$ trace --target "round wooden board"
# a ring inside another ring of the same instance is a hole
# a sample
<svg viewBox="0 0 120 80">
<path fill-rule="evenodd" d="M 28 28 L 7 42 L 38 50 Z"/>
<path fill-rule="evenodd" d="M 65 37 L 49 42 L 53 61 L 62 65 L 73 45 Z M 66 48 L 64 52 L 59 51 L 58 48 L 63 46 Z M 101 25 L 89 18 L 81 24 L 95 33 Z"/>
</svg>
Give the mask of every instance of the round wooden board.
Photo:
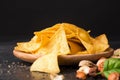
<svg viewBox="0 0 120 80">
<path fill-rule="evenodd" d="M 113 48 L 109 48 L 104 52 L 103 52 L 92 54 L 88 54 L 74 55 L 60 55 L 58 59 L 59 64 L 62 65 L 73 65 L 77 64 L 82 60 L 89 60 L 94 62 L 98 60 L 102 57 L 106 57 L 107 58 L 112 56 L 114 51 L 114 49 Z"/>
<path fill-rule="evenodd" d="M 102 57 L 106 57 L 107 58 L 112 56 L 114 51 L 114 49 L 112 48 L 108 48 L 106 51 L 98 53 L 92 54 L 88 54 L 74 55 L 59 55 L 58 57 L 58 61 L 59 65 L 74 65 L 78 64 L 81 60 L 85 60 L 96 61 Z M 28 62 L 33 63 L 37 58 L 42 57 L 41 55 L 33 54 L 26 53 L 14 50 L 13 51 L 13 55 L 22 60 Z"/>
</svg>

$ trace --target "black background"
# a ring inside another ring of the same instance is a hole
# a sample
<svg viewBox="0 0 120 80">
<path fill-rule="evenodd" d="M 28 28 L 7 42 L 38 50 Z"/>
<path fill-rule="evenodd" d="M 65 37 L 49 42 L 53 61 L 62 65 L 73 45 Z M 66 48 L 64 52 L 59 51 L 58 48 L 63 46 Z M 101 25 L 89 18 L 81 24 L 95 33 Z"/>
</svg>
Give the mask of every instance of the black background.
<svg viewBox="0 0 120 80">
<path fill-rule="evenodd" d="M 43 29 L 43 28 L 51 26 L 57 23 L 66 22 L 74 24 L 83 28 L 87 30 L 91 30 L 91 35 L 97 36 L 103 33 L 105 33 L 110 41 L 119 41 L 120 39 L 119 35 L 120 33 L 119 29 L 120 23 L 120 9 L 119 0 L 77 0 L 43 0 L 45 1 L 39 0 L 40 1 L 27 0 L 21 1 L 23 0 L 3 0 L 3 3 L 1 11 L 1 23 L 0 36 L 23 36 L 23 37 L 27 36 L 31 37 L 33 36 L 33 32 L 36 31 Z"/>
<path fill-rule="evenodd" d="M 29 65 L 23 61 L 15 57 L 12 52 L 17 42 L 33 37 L 33 32 L 36 31 L 40 30 L 44 28 L 52 26 L 57 23 L 67 22 L 70 23 L 74 24 L 83 28 L 87 30 L 91 30 L 91 35 L 96 36 L 101 34 L 104 33 L 106 34 L 110 42 L 110 46 L 115 49 L 120 47 L 120 33 L 119 29 L 120 23 L 120 5 L 119 0 L 69 0 L 43 0 L 45 1 L 40 0 L 36 1 L 37 0 L 4 0 L 0 2 L 2 2 L 2 6 L 0 10 L 1 18 L 0 16 L 1 21 L 0 26 L 0 64 L 0 69 L 1 67 L 0 74 L 0 80 L 28 80 L 32 80 L 31 77 L 29 70 Z M 77 67 L 70 66 L 72 67 L 61 67 L 62 71 L 61 71 L 65 76 L 66 80 L 76 80 L 75 74 L 76 68 Z M 90 77 L 88 80 L 106 80 L 99 77 L 98 77 L 94 79 Z M 16 65 L 12 64 L 14 63 L 18 63 Z"/>
</svg>

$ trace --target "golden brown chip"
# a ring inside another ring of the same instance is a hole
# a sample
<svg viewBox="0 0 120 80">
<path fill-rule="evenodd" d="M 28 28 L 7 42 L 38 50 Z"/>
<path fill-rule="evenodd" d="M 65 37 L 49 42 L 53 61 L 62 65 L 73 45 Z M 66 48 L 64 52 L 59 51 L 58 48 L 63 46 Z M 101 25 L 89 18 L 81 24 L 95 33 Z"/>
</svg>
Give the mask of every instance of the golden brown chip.
<svg viewBox="0 0 120 80">
<path fill-rule="evenodd" d="M 53 74 L 58 73 L 60 72 L 59 65 L 58 67 L 57 53 L 58 53 L 57 50 L 53 50 L 55 51 L 51 52 L 48 54 L 44 56 L 39 58 L 31 65 L 30 70 L 31 71 L 37 71 L 49 73 Z"/>
<path fill-rule="evenodd" d="M 92 43 L 88 42 L 85 41 L 80 38 L 80 40 L 83 45 L 86 49 L 86 50 L 88 53 L 89 54 L 94 53 L 94 48 Z"/>
<path fill-rule="evenodd" d="M 61 72 L 60 71 L 60 69 L 59 69 L 57 56 L 60 55 L 62 55 L 70 53 L 70 50 L 68 45 L 67 40 L 65 33 L 64 28 L 61 26 L 56 32 L 50 39 L 48 43 L 49 44 L 44 45 L 43 48 L 40 49 L 40 53 L 44 52 L 45 54 L 46 52 L 46 55 L 37 59 L 32 65 L 30 69 L 30 71 L 37 71 L 51 73 L 53 74 Z"/>
<path fill-rule="evenodd" d="M 98 36 L 95 38 L 94 39 L 92 38 L 93 45 L 94 47 L 95 53 L 99 52 L 103 52 L 104 51 L 108 48 L 109 48 L 108 40 L 105 34 L 100 34 L 102 35 Z"/>
<path fill-rule="evenodd" d="M 75 54 L 76 55 L 80 55 L 83 54 L 81 55 L 85 54 L 89 54 L 87 50 L 82 50 L 84 51 L 80 51 Z"/>
<path fill-rule="evenodd" d="M 63 27 L 61 26 L 56 32 L 49 40 L 46 44 L 47 45 L 45 45 L 38 50 L 37 52 L 38 54 L 41 53 L 47 54 L 46 53 L 50 51 L 48 50 L 52 50 L 51 47 L 55 45 L 59 46 L 59 54 L 66 54 L 70 53 L 70 51 L 67 40 L 65 32 Z M 58 44 L 60 45 L 57 45 Z"/>
<path fill-rule="evenodd" d="M 37 71 L 44 72 L 54 74 L 61 72 L 60 71 L 58 64 L 57 56 L 57 52 L 58 54 L 57 50 L 55 50 L 46 55 L 37 59 L 31 66 L 30 69 L 30 71 Z"/>
<path fill-rule="evenodd" d="M 69 53 L 73 55 L 76 54 L 77 52 L 81 52 L 86 49 L 82 46 L 83 45 L 76 42 L 67 40 L 69 41 L 68 42 L 71 52 Z"/>
<path fill-rule="evenodd" d="M 38 43 L 36 40 L 37 36 L 35 36 L 30 40 L 32 41 L 26 42 L 18 42 L 16 47 L 13 49 L 20 51 L 22 51 L 30 53 L 34 53 L 34 51 L 36 51 L 40 46 L 41 45 L 39 41 Z"/>
<path fill-rule="evenodd" d="M 42 35 L 40 39 L 39 37 L 40 40 L 39 41 L 37 36 L 35 36 L 28 42 L 18 42 L 16 47 L 14 49 L 16 50 L 25 52 L 30 53 L 36 53 L 37 50 L 47 43 L 49 38 L 45 37 L 47 36 Z"/>
<path fill-rule="evenodd" d="M 60 28 L 61 24 L 57 23 L 59 24 L 56 24 L 51 27 L 49 27 L 39 31 L 35 31 L 34 34 L 39 37 L 41 37 L 41 35 L 45 35 L 49 38 L 51 38 L 58 29 Z"/>
<path fill-rule="evenodd" d="M 16 44 L 19 45 L 14 48 L 14 49 L 19 51 L 23 51 L 29 53 L 34 53 L 34 51 L 35 51 L 40 47 L 40 43 L 36 43 L 26 42 L 21 42 Z"/>
<path fill-rule="evenodd" d="M 94 53 L 94 50 L 93 45 L 91 41 L 91 37 L 88 32 L 83 29 L 79 29 L 77 34 L 78 38 L 82 44 L 86 49 L 86 51 L 89 53 L 87 54 L 91 53 Z"/>
</svg>

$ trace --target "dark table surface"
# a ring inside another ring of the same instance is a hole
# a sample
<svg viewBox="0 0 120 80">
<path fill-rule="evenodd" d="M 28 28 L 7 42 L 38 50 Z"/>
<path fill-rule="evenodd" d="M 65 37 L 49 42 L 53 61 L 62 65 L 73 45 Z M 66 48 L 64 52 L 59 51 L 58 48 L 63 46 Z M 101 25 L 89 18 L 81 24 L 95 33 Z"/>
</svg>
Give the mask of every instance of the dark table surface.
<svg viewBox="0 0 120 80">
<path fill-rule="evenodd" d="M 31 63 L 28 63 L 18 59 L 19 58 L 14 57 L 13 52 L 12 53 L 14 46 L 15 46 L 17 42 L 22 41 L 26 41 L 22 39 L 24 38 L 10 38 L 9 36 L 7 40 L 7 38 L 3 39 L 5 38 L 1 38 L 0 43 L 0 80 L 49 80 L 49 76 L 46 74 L 44 74 L 36 72 L 30 72 L 29 69 L 31 65 Z M 65 79 L 63 80 L 79 80 L 75 77 L 76 73 L 77 68 L 78 70 L 78 65 L 75 65 L 71 66 L 60 66 L 60 70 L 61 70 L 60 74 L 64 75 Z M 115 49 L 120 47 L 120 41 L 111 41 L 109 42 L 111 47 Z M 95 76 L 97 77 L 92 78 L 94 77 L 88 77 L 87 80 L 106 80 L 106 79 L 100 76 Z"/>
</svg>

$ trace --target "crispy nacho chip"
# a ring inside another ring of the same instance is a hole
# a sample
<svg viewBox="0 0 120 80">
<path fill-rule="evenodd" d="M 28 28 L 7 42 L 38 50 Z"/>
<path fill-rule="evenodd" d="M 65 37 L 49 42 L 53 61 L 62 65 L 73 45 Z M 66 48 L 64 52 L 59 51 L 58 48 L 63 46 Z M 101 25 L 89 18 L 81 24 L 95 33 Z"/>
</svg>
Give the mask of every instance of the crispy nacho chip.
<svg viewBox="0 0 120 80">
<path fill-rule="evenodd" d="M 35 36 L 28 42 L 18 42 L 16 47 L 14 49 L 16 50 L 25 52 L 30 53 L 36 53 L 36 51 L 48 42 L 49 38 L 45 37 L 47 36 L 42 35 L 40 39 L 38 41 L 38 37 L 36 36 Z"/>
<path fill-rule="evenodd" d="M 103 52 L 107 49 L 109 48 L 108 40 L 105 34 L 102 34 L 96 37 L 97 38 L 92 38 L 93 45 L 95 52 L 93 53 Z"/>
<path fill-rule="evenodd" d="M 91 41 L 91 37 L 88 32 L 83 29 L 79 29 L 81 30 L 78 30 L 78 35 L 77 33 L 78 37 L 78 38 L 83 45 L 85 47 L 88 54 L 94 53 L 94 49 L 93 45 Z"/>
<path fill-rule="evenodd" d="M 65 32 L 62 26 L 61 25 L 60 29 L 58 29 L 56 33 L 52 36 L 47 45 L 46 45 L 39 51 L 43 51 L 45 50 L 46 55 L 42 57 L 37 59 L 32 65 L 30 69 L 30 71 L 37 71 L 50 73 L 54 74 L 55 73 L 59 73 L 60 71 L 58 64 L 58 60 L 57 57 L 58 55 L 62 55 L 70 53 L 70 50 L 68 45 L 67 40 L 65 33 Z"/>
<path fill-rule="evenodd" d="M 92 44 L 83 40 L 80 38 L 80 40 L 84 47 L 85 47 L 88 54 L 93 54 L 94 52 L 94 48 Z"/>
<path fill-rule="evenodd" d="M 51 47 L 55 45 L 60 44 L 58 45 L 59 47 L 59 54 L 66 54 L 70 53 L 70 49 L 69 48 L 66 36 L 63 26 L 62 25 L 50 39 L 46 44 L 47 45 L 45 45 L 39 49 L 36 53 L 37 54 L 42 53 L 46 54 L 50 51 L 48 50 L 52 50 Z"/>
<path fill-rule="evenodd" d="M 30 69 L 30 71 L 37 71 L 49 73 L 54 74 L 61 72 L 60 71 L 58 64 L 57 55 L 58 51 L 57 50 L 53 50 L 53 51 L 46 55 L 37 59 L 31 66 Z"/>
<path fill-rule="evenodd" d="M 82 52 L 84 49 L 85 51 L 85 49 L 82 44 L 76 43 L 78 42 L 70 41 L 68 39 L 69 48 L 70 46 L 70 52 L 71 50 L 70 54 L 74 55 L 75 54 L 78 52 Z"/>
<path fill-rule="evenodd" d="M 45 35 L 49 38 L 51 38 L 58 29 L 60 28 L 61 24 L 57 23 L 59 24 L 56 24 L 51 27 L 49 27 L 39 31 L 35 31 L 34 34 L 39 37 L 41 37 L 41 35 Z"/>
<path fill-rule="evenodd" d="M 40 46 L 41 45 L 39 41 L 38 43 L 36 40 L 37 36 L 35 36 L 28 42 L 18 42 L 17 45 L 14 49 L 19 51 L 23 51 L 29 53 L 34 53 L 34 51 L 36 51 Z"/>
</svg>

